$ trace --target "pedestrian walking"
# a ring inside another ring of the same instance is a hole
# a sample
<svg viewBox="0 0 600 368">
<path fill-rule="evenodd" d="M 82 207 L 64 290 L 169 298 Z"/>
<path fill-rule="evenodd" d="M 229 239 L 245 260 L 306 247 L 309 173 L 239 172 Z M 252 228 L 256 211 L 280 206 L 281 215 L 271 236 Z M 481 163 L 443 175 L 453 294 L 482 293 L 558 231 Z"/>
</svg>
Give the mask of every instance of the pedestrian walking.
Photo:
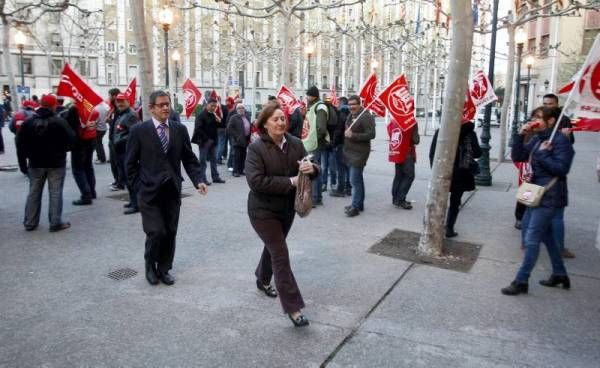
<svg viewBox="0 0 600 368">
<path fill-rule="evenodd" d="M 236 106 L 236 114 L 231 115 L 227 129 L 227 134 L 232 145 L 233 151 L 234 152 L 230 153 L 233 157 L 233 176 L 238 177 L 244 175 L 244 171 L 246 156 L 246 152 L 250 139 L 251 124 L 246 113 L 245 108 L 241 103 Z"/>
<path fill-rule="evenodd" d="M 105 164 L 107 160 L 104 146 L 103 139 L 106 134 L 108 128 L 107 119 L 109 112 L 109 107 L 104 101 L 93 109 L 98 112 L 99 116 L 96 127 L 96 138 L 95 142 L 96 160 L 96 164 Z"/>
<path fill-rule="evenodd" d="M 332 142 L 336 162 L 337 174 L 337 187 L 335 188 L 331 187 L 330 196 L 337 197 L 351 196 L 351 187 L 349 177 L 349 170 L 344 160 L 343 150 L 344 144 L 344 135 L 346 128 L 346 122 L 350 113 L 348 103 L 348 99 L 342 96 L 339 100 L 340 104 L 338 110 L 338 117 L 337 125 L 333 133 Z"/>
<path fill-rule="evenodd" d="M 477 136 L 474 130 L 474 122 L 466 122 L 461 126 L 458 144 L 453 166 L 453 173 L 451 181 L 449 205 L 446 220 L 446 231 L 445 236 L 449 238 L 459 236 L 455 229 L 455 225 L 460 208 L 462 196 L 465 192 L 475 190 L 475 181 L 474 177 L 478 171 L 478 165 L 475 159 L 481 157 L 482 152 L 478 142 Z M 435 153 L 439 129 L 434 134 L 429 154 L 430 162 L 432 167 Z"/>
<path fill-rule="evenodd" d="M 132 128 L 127 146 L 127 176 L 129 186 L 137 189 L 139 209 L 141 213 L 143 229 L 146 235 L 145 256 L 146 279 L 152 285 L 158 284 L 159 280 L 168 285 L 173 285 L 176 279 L 168 272 L 172 269 L 181 201 L 181 167 L 182 163 L 197 192 L 207 194 L 207 186 L 203 183 L 199 163 L 192 149 L 187 129 L 183 124 L 168 120 L 171 102 L 168 94 L 163 91 L 155 91 L 149 97 L 149 109 L 152 115 L 152 119 L 136 125 Z"/>
<path fill-rule="evenodd" d="M 532 270 L 535 266 L 539 254 L 540 242 L 544 242 L 552 264 L 552 273 L 549 279 L 540 281 L 541 286 L 554 287 L 560 285 L 565 289 L 570 289 L 570 281 L 557 244 L 550 228 L 556 213 L 564 209 L 568 204 L 567 176 L 575 153 L 569 140 L 564 134 L 555 134 L 553 141 L 548 140 L 552 133 L 552 129 L 560 117 L 560 109 L 555 107 L 550 108 L 546 107 L 542 111 L 543 119 L 536 127 L 533 122 L 525 124 L 517 135 L 513 136 L 513 144 L 511 154 L 513 161 L 522 162 L 529 161 L 532 169 L 532 174 L 528 182 L 546 188 L 540 203 L 537 207 L 528 207 L 525 214 L 526 219 L 523 224 L 525 252 L 522 264 L 513 282 L 501 291 L 504 295 L 516 295 L 528 292 L 528 281 Z M 524 137 L 532 133 L 536 134 L 525 144 Z"/>
<path fill-rule="evenodd" d="M 211 176 L 213 183 L 225 183 L 225 180 L 222 180 L 217 169 L 217 159 L 216 155 L 218 135 L 217 130 L 217 118 L 215 114 L 218 102 L 214 99 L 209 99 L 204 109 L 196 116 L 194 132 L 191 141 L 199 146 L 199 157 L 201 169 L 202 182 L 208 185 L 212 184 L 208 180 L 206 175 L 207 161 L 210 164 Z"/>
<path fill-rule="evenodd" d="M 368 160 L 371 149 L 371 141 L 375 138 L 376 134 L 375 120 L 372 114 L 366 111 L 364 113 L 361 101 L 360 96 L 354 95 L 348 99 L 348 103 L 351 114 L 348 117 L 344 134 L 344 159 L 349 169 L 349 176 L 352 189 L 352 201 L 351 205 L 345 207 L 345 212 L 348 217 L 353 217 L 358 215 L 364 210 L 365 190 L 363 172 Z"/>
<path fill-rule="evenodd" d="M 248 213 L 251 224 L 265 245 L 255 273 L 257 288 L 268 296 L 273 298 L 279 296 L 283 310 L 297 327 L 309 325 L 309 320 L 301 313 L 305 305 L 291 268 L 286 238 L 292 225 L 295 215 L 294 204 L 299 171 L 313 178 L 317 176 L 319 169 L 313 162 L 298 163 L 306 156 L 306 150 L 300 140 L 286 132 L 286 116 L 278 104 L 270 104 L 262 110 L 257 122 L 257 126 L 260 132 L 260 138 L 249 145 L 246 163 L 246 176 L 250 191 L 248 198 Z M 271 284 L 271 280 L 274 276 L 276 291 Z"/>
<path fill-rule="evenodd" d="M 29 174 L 30 186 L 25 208 L 24 225 L 26 231 L 33 231 L 38 227 L 41 209 L 41 202 L 43 191 L 46 181 L 48 181 L 49 207 L 48 213 L 50 225 L 50 232 L 60 231 L 70 227 L 70 223 L 62 221 L 63 190 L 66 168 L 66 153 L 75 142 L 75 134 L 66 121 L 55 114 L 56 104 L 56 97 L 52 95 L 44 95 L 41 100 L 41 107 L 37 110 L 36 114 L 25 121 L 17 133 L 17 150 L 20 155 L 29 161 Z"/>
<path fill-rule="evenodd" d="M 417 124 L 406 131 L 402 131 L 396 120 L 391 119 L 387 129 L 390 140 L 389 151 L 389 161 L 395 164 L 395 173 L 392 185 L 392 204 L 397 207 L 402 209 L 409 210 L 413 208 L 411 203 L 405 199 L 410 189 L 415 177 L 416 148 L 415 146 L 419 144 L 420 138 Z"/>
<path fill-rule="evenodd" d="M 110 166 L 114 181 L 110 185 L 110 190 L 115 191 L 124 190 L 126 185 L 126 178 L 121 176 L 118 167 L 118 161 L 117 154 L 114 149 L 114 144 L 115 124 L 119 114 L 115 101 L 116 97 L 122 92 L 117 88 L 113 88 L 109 90 L 109 99 L 108 101 L 110 108 L 107 119 L 108 131 L 109 154 Z"/>
</svg>

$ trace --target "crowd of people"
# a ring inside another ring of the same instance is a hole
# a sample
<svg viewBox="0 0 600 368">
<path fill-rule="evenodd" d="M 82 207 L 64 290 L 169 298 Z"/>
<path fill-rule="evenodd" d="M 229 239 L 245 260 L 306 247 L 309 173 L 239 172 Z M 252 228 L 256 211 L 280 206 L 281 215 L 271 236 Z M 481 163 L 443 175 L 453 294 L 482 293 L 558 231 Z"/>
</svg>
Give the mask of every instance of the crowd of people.
<svg viewBox="0 0 600 368">
<path fill-rule="evenodd" d="M 346 216 L 355 217 L 365 210 L 365 188 L 363 173 L 371 151 L 371 142 L 376 136 L 375 117 L 363 107 L 360 96 L 341 97 L 336 105 L 328 98 L 321 100 L 319 88 L 312 86 L 306 92 L 306 103 L 291 111 L 286 111 L 273 96 L 264 104 L 258 116 L 252 117 L 241 100 L 228 99 L 226 104 L 210 97 L 196 114 L 191 138 L 172 105 L 168 93 L 156 90 L 147 100 L 152 118 L 142 123 L 141 108 L 131 106 L 127 95 L 116 88 L 110 89 L 107 102 L 97 106 L 85 120 L 75 104 L 65 106 L 63 98 L 48 94 L 41 98 L 23 101 L 21 109 L 11 114 L 5 104 L 1 112 L 3 117 L 11 116 L 9 127 L 15 135 L 18 162 L 21 172 L 29 177 L 30 187 L 25 207 L 24 226 L 26 231 L 34 231 L 39 225 L 42 193 L 47 180 L 50 200 L 49 219 L 51 232 L 66 230 L 71 224 L 62 219 L 63 186 L 65 181 L 67 152 L 71 155 L 71 172 L 81 195 L 71 203 L 77 206 L 92 205 L 97 197 L 93 158 L 95 151 L 98 165 L 110 163 L 113 180 L 109 188 L 114 191 L 127 190 L 129 199 L 123 214 L 141 213 L 143 229 L 146 234 L 146 277 L 149 283 L 172 285 L 176 280 L 169 272 L 172 267 L 180 206 L 182 164 L 198 192 L 206 194 L 211 183 L 225 184 L 218 167 L 224 164 L 234 177 L 245 176 L 249 186 L 248 213 L 252 226 L 265 244 L 256 272 L 256 287 L 270 297 L 279 297 L 284 310 L 296 326 L 308 326 L 308 320 L 302 313 L 304 303 L 290 265 L 286 239 L 296 213 L 294 205 L 299 173 L 307 175 L 312 183 L 312 207 L 323 206 L 323 192 L 333 197 L 351 197 L 350 203 L 344 210 Z M 540 207 L 528 207 L 517 203 L 515 228 L 522 230 L 522 246 L 525 250 L 524 260 L 515 280 L 501 293 L 513 295 L 528 292 L 527 280 L 537 259 L 540 243 L 544 241 L 552 260 L 553 274 L 541 285 L 571 287 L 562 258 L 575 256 L 564 247 L 564 208 L 567 204 L 567 176 L 574 154 L 568 118 L 558 122 L 560 111 L 556 95 L 546 95 L 543 106 L 534 110 L 530 120 L 513 139 L 512 157 L 519 170 L 519 179 L 548 187 Z M 449 238 L 457 236 L 455 226 L 464 192 L 474 190 L 481 150 L 472 122 L 464 122 L 461 127 L 450 190 L 445 235 Z M 415 176 L 415 147 L 420 140 L 417 124 L 405 132 L 395 129 L 393 118 L 388 128 L 391 143 L 397 142 L 397 152 L 389 158 L 396 168 L 391 190 L 392 204 L 400 209 L 409 210 L 413 208 L 407 196 Z M 553 126 L 559 123 L 561 131 L 550 144 L 548 138 Z M 430 150 L 430 160 L 433 165 L 438 134 L 436 130 Z M 109 153 L 106 157 L 103 140 L 107 132 Z M 198 155 L 194 153 L 192 144 L 198 145 Z"/>
</svg>

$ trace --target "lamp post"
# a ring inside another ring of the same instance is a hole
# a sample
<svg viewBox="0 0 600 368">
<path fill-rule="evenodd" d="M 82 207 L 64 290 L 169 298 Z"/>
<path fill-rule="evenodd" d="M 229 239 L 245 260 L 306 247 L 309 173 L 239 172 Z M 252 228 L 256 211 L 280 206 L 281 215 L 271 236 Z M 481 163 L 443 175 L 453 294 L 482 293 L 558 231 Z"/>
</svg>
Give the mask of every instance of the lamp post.
<svg viewBox="0 0 600 368">
<path fill-rule="evenodd" d="M 547 92 L 549 87 L 550 82 L 548 82 L 550 81 L 546 79 L 543 84 L 544 84 L 545 91 Z"/>
<path fill-rule="evenodd" d="M 178 50 L 175 50 L 172 55 L 172 60 L 174 61 L 175 65 L 175 83 L 174 104 L 174 109 L 177 109 L 178 103 L 178 96 L 177 94 L 178 90 L 178 86 L 179 66 L 179 61 L 181 60 L 181 56 Z"/>
<path fill-rule="evenodd" d="M 371 68 L 373 72 L 377 72 L 376 71 L 379 66 L 379 64 L 378 60 L 374 59 L 372 59 L 371 62 Z"/>
<path fill-rule="evenodd" d="M 530 54 L 525 60 L 525 61 L 527 68 L 527 79 L 526 90 L 524 98 L 524 114 L 526 118 L 528 115 L 528 104 L 530 87 L 531 73 L 531 69 L 534 64 L 534 57 Z"/>
<path fill-rule="evenodd" d="M 18 47 L 20 54 L 20 63 L 21 83 L 21 87 L 24 91 L 25 84 L 24 75 L 24 63 L 23 52 L 25 44 L 27 40 L 26 35 L 20 30 L 18 30 L 14 37 L 16 46 Z"/>
<path fill-rule="evenodd" d="M 439 78 L 440 84 L 440 115 L 439 126 L 441 126 L 442 113 L 443 105 L 444 86 L 445 77 L 442 73 Z"/>
<path fill-rule="evenodd" d="M 168 48 L 168 32 L 173 22 L 173 13 L 169 6 L 165 5 L 158 13 L 158 18 L 164 32 L 164 40 L 165 46 L 164 44 L 165 58 L 165 80 L 166 90 L 169 90 L 169 66 L 168 59 L 169 61 Z"/>
<path fill-rule="evenodd" d="M 492 186 L 492 177 L 490 167 L 490 159 L 489 155 L 491 148 L 490 142 L 491 138 L 490 126 L 492 110 L 492 104 L 488 104 L 485 108 L 484 113 L 484 118 L 482 126 L 482 131 L 480 137 L 482 154 L 478 162 L 480 168 L 480 172 L 475 178 L 477 184 L 483 186 Z M 499 0 L 494 0 L 493 6 L 492 23 L 492 29 L 490 51 L 490 56 L 488 72 L 488 77 L 491 84 L 490 88 L 494 88 L 495 57 L 496 49 L 496 42 Z M 502 162 L 503 157 L 499 157 L 499 162 Z"/>
<path fill-rule="evenodd" d="M 516 33 L 515 37 L 515 41 L 517 46 L 517 70 L 516 79 L 515 98 L 514 115 L 514 119 L 512 127 L 512 134 L 513 138 L 518 132 L 519 122 L 519 110 L 520 88 L 520 79 L 522 56 L 523 47 L 526 40 L 527 36 L 522 28 L 519 28 Z M 512 136 L 511 138 L 511 147 L 512 145 Z"/>
<path fill-rule="evenodd" d="M 313 45 L 309 43 L 305 48 L 304 50 L 307 55 L 307 90 L 310 86 L 310 70 L 311 56 L 313 55 L 314 51 L 314 45 Z"/>
</svg>

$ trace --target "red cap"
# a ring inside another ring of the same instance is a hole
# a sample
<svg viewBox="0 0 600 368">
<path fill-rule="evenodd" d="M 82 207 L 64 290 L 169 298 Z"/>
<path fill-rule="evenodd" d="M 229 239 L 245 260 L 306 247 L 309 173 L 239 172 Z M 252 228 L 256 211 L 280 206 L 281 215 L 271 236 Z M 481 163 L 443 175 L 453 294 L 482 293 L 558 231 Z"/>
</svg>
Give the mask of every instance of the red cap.
<svg viewBox="0 0 600 368">
<path fill-rule="evenodd" d="M 35 102 L 31 100 L 25 100 L 22 102 L 22 106 L 25 108 L 35 108 Z"/>
<path fill-rule="evenodd" d="M 55 95 L 51 94 L 46 94 L 48 95 L 43 95 L 41 99 L 41 105 L 45 107 L 55 107 L 57 104 L 57 99 Z"/>
<path fill-rule="evenodd" d="M 124 93 L 120 93 L 116 96 L 115 100 L 127 100 L 127 101 L 129 100 L 129 96 L 128 96 Z"/>
</svg>

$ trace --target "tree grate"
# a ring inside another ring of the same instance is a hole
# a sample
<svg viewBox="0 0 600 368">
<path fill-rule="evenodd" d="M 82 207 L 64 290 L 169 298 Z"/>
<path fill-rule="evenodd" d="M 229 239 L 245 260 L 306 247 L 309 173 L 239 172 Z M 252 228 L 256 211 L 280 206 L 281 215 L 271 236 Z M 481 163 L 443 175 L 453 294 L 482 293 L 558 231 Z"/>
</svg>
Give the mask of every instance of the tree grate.
<svg viewBox="0 0 600 368">
<path fill-rule="evenodd" d="M 129 268 L 123 268 L 115 270 L 107 274 L 108 277 L 114 280 L 120 281 L 128 279 L 133 277 L 137 275 L 137 271 L 134 270 Z"/>
</svg>

